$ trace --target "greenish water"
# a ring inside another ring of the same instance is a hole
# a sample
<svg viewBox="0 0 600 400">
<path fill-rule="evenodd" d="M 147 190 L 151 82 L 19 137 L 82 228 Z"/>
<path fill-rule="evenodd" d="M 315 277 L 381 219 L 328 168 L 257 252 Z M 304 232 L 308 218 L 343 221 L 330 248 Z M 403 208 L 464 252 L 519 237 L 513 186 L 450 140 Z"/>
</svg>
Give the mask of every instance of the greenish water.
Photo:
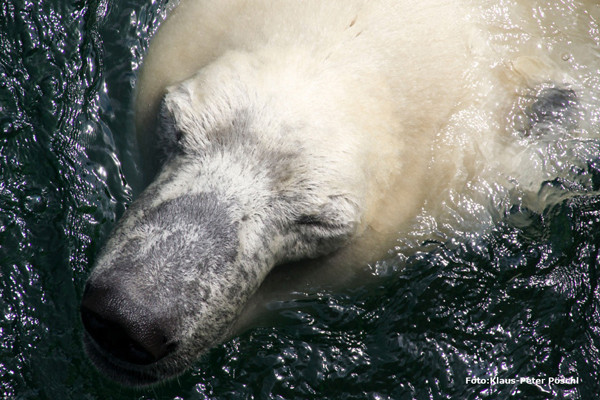
<svg viewBox="0 0 600 400">
<path fill-rule="evenodd" d="M 321 293 L 313 297 L 271 304 L 276 322 L 250 331 L 212 350 L 187 374 L 160 387 L 139 391 L 122 388 L 99 375 L 83 353 L 78 307 L 89 268 L 116 219 L 142 187 L 137 165 L 130 104 L 136 69 L 152 33 L 164 15 L 165 1 L 36 1 L 0 0 L 0 333 L 0 397 L 12 399 L 400 399 L 554 399 L 595 399 L 600 391 L 600 298 L 598 256 L 600 241 L 600 162 L 591 162 L 583 172 L 588 186 L 538 214 L 516 205 L 500 224 L 475 241 L 434 244 L 407 259 L 405 271 L 383 273 L 367 286 Z M 467 383 L 467 377 L 517 379 L 513 384 Z M 550 377 L 578 377 L 578 385 L 548 384 Z M 558 191 L 569 191 L 578 183 L 559 180 L 547 183 Z M 542 384 L 520 382 L 520 378 L 545 378 Z"/>
</svg>

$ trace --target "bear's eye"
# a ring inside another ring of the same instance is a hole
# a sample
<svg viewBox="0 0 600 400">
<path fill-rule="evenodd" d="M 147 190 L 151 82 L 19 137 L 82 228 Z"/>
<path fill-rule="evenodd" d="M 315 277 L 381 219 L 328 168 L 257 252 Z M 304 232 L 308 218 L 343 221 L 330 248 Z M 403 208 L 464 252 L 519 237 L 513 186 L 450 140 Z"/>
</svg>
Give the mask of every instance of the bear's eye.
<svg viewBox="0 0 600 400">
<path fill-rule="evenodd" d="M 321 225 L 323 222 L 318 215 L 303 215 L 299 217 L 298 217 L 295 222 L 300 225 Z"/>
<path fill-rule="evenodd" d="M 317 227 L 321 228 L 330 229 L 334 229 L 339 227 L 339 225 L 327 219 L 320 215 L 309 214 L 311 215 L 303 215 L 297 218 L 294 222 L 298 225 Z"/>
<path fill-rule="evenodd" d="M 356 202 L 352 201 L 348 196 L 328 196 L 328 202 L 321 204 L 317 204 L 302 213 L 300 211 L 292 220 L 298 231 L 311 237 L 330 238 L 350 236 L 355 231 L 359 224 Z"/>
</svg>

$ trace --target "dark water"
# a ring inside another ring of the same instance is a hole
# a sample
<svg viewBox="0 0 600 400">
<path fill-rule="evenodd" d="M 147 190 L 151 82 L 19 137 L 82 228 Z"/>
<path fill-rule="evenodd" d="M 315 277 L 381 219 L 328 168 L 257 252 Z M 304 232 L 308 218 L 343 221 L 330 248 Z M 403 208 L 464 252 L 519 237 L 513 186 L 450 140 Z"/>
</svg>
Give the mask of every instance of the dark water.
<svg viewBox="0 0 600 400">
<path fill-rule="evenodd" d="M 322 291 L 317 296 L 271 304 L 276 323 L 250 331 L 209 352 L 190 372 L 164 386 L 139 392 L 122 388 L 100 376 L 83 354 L 78 306 L 89 267 L 117 218 L 141 187 L 141 177 L 137 166 L 130 105 L 136 70 L 151 35 L 164 15 L 165 2 L 127 1 L 36 1 L 0 0 L 0 345 L 0 397 L 12 399 L 409 399 L 595 399 L 600 392 L 600 295 L 599 282 L 600 210 L 600 162 L 591 162 L 581 173 L 589 185 L 537 214 L 517 205 L 499 224 L 476 241 L 433 244 L 407 259 L 404 272 L 383 273 L 367 286 L 337 291 Z M 569 191 L 578 183 L 558 180 L 546 183 L 557 191 Z M 562 377 L 579 379 L 577 384 L 548 384 L 548 379 Z M 544 383 L 520 382 L 520 378 L 545 379 Z M 487 379 L 486 383 L 467 383 L 467 378 Z M 503 383 L 488 383 L 491 377 L 510 380 Z"/>
</svg>

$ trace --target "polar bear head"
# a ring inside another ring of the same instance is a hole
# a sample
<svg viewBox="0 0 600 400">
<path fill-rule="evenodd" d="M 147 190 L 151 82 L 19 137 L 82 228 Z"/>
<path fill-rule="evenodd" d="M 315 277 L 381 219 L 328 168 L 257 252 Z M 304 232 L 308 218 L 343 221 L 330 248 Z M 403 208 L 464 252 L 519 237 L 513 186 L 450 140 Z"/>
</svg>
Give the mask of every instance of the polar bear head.
<svg viewBox="0 0 600 400">
<path fill-rule="evenodd" d="M 458 105 L 474 90 L 465 90 L 464 73 L 470 64 L 465 52 L 464 12 L 455 2 L 433 1 L 430 6 L 394 1 L 334 1 L 330 2 L 214 1 L 182 1 L 160 28 L 145 59 L 137 90 L 138 137 L 142 153 L 158 142 L 163 161 L 152 183 L 130 206 L 97 259 L 83 296 L 82 311 L 87 352 L 98 367 L 116 380 L 133 385 L 150 384 L 182 372 L 206 350 L 231 335 L 245 305 L 275 265 L 316 258 L 320 265 L 363 265 L 376 260 L 394 245 L 400 231 L 406 231 L 425 205 L 436 205 L 446 184 L 455 177 L 452 167 L 464 158 L 461 152 L 447 152 L 434 141 Z M 432 163 L 434 152 L 450 155 L 448 162 Z M 152 162 L 161 158 L 145 155 Z"/>
<path fill-rule="evenodd" d="M 285 118 L 289 104 L 274 103 L 269 92 L 260 90 L 260 76 L 243 75 L 242 59 L 207 68 L 192 78 L 169 89 L 163 101 L 158 121 L 159 140 L 166 161 L 154 181 L 128 209 L 100 255 L 86 286 L 82 307 L 86 347 L 93 361 L 115 379 L 131 385 L 149 384 L 181 372 L 209 348 L 228 337 L 245 304 L 274 266 L 302 259 L 310 259 L 334 253 L 363 231 L 364 189 L 363 155 L 360 140 L 341 140 L 347 133 L 340 125 L 314 121 L 303 122 Z M 223 73 L 236 64 L 235 77 Z M 327 128 L 331 129 L 327 136 L 318 132 Z"/>
</svg>

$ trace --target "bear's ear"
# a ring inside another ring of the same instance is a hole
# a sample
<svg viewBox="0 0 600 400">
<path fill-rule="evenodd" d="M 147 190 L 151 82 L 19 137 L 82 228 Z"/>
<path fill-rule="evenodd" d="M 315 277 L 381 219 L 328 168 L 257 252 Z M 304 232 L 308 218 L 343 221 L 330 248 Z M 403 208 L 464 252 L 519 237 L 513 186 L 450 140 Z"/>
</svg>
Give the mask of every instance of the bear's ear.
<svg viewBox="0 0 600 400">
<path fill-rule="evenodd" d="M 156 130 L 158 153 L 162 155 L 163 161 L 167 160 L 174 155 L 179 154 L 183 151 L 182 145 L 181 145 L 184 132 L 179 128 L 172 112 L 164 100 L 161 103 L 159 112 L 156 123 Z"/>
</svg>

